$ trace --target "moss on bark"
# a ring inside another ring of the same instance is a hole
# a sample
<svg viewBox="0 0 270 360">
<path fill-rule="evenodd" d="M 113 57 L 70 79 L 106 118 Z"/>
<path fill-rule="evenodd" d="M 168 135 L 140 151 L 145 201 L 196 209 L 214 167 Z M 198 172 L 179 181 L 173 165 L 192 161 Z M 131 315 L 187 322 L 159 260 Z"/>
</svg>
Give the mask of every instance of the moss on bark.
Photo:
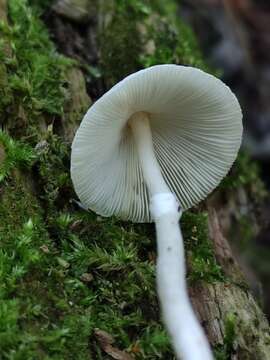
<svg viewBox="0 0 270 360">
<path fill-rule="evenodd" d="M 3 174 L 0 184 L 0 226 L 0 276 L 2 285 L 0 293 L 0 358 L 7 359 L 103 359 L 109 358 L 100 348 L 95 338 L 95 327 L 113 334 L 118 348 L 126 350 L 137 359 L 174 358 L 167 335 L 161 323 L 155 288 L 155 243 L 153 226 L 124 223 L 116 219 L 105 219 L 81 209 L 74 194 L 69 174 L 70 143 L 77 125 L 91 101 L 87 94 L 84 79 L 78 64 L 58 54 L 40 17 L 40 1 L 10 0 L 8 9 L 2 0 L 0 12 L 9 22 L 2 23 L 0 29 L 5 44 L 11 51 L 1 53 L 5 63 L 0 69 L 0 79 L 5 101 L 0 101 L 0 111 L 4 116 L 5 135 L 0 135 L 0 168 Z M 99 8 L 100 66 L 102 80 L 109 86 L 129 73 L 146 66 L 162 62 L 174 62 L 208 68 L 203 60 L 191 30 L 174 16 L 176 1 L 168 1 L 117 0 Z M 218 346 L 217 350 L 229 358 L 233 350 L 232 343 L 238 339 L 238 334 L 233 337 L 231 329 L 213 335 L 216 323 L 219 330 L 225 328 L 228 314 L 234 312 L 238 304 L 230 300 L 219 314 L 205 311 L 207 302 L 212 301 L 215 310 L 222 299 L 214 291 L 220 291 L 229 300 L 237 290 L 243 299 L 241 306 L 248 308 L 261 325 L 258 329 L 258 338 L 249 350 L 253 355 L 261 346 L 260 354 L 264 354 L 267 348 L 265 333 L 270 331 L 258 307 L 252 307 L 244 297 L 245 292 L 232 272 L 226 272 L 228 253 L 225 261 L 210 240 L 207 229 L 207 215 L 197 210 L 184 215 L 183 224 L 189 258 L 189 277 L 197 299 L 194 303 L 203 321 L 208 322 L 207 331 L 213 345 Z M 248 334 L 254 330 L 253 324 L 246 324 L 245 333 L 240 330 L 239 350 L 247 346 Z M 198 291 L 207 295 L 203 302 Z M 241 310 L 237 318 L 241 323 Z M 211 239 L 215 244 L 218 235 Z M 227 296 L 228 289 L 233 293 Z"/>
</svg>

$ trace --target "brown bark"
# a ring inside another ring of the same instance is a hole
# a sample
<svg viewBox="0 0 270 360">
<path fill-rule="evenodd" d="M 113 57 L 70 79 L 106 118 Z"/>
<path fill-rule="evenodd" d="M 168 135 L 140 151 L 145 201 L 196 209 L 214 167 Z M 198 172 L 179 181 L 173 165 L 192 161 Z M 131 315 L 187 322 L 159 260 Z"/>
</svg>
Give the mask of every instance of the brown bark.
<svg viewBox="0 0 270 360">
<path fill-rule="evenodd" d="M 232 347 L 228 352 L 231 359 L 250 359 L 262 360 L 270 359 L 270 338 L 269 325 L 261 309 L 250 292 L 246 284 L 242 271 L 233 254 L 229 244 L 222 232 L 217 213 L 213 206 L 209 204 L 208 208 L 209 220 L 209 235 L 214 247 L 215 257 L 225 273 L 226 279 L 224 283 L 220 282 L 212 284 L 206 284 L 196 285 L 190 289 L 193 304 L 201 321 L 205 328 L 209 339 L 212 345 L 216 346 L 220 344 L 226 347 L 228 334 L 226 334 L 226 324 L 229 320 L 231 316 L 233 317 L 234 335 L 229 345 Z"/>
</svg>

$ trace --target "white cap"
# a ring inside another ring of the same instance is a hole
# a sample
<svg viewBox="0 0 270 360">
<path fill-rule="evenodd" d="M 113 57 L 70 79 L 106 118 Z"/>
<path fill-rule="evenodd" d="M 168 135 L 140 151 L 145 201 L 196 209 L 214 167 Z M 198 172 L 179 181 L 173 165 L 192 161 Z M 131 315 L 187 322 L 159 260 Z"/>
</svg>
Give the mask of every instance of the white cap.
<svg viewBox="0 0 270 360">
<path fill-rule="evenodd" d="M 71 164 L 71 175 L 76 192 L 84 205 L 102 216 L 114 216 L 136 222 L 151 222 L 149 195 L 143 177 L 131 130 L 127 123 L 132 114 L 140 111 L 147 112 L 149 115 L 155 153 L 165 180 L 171 190 L 175 194 L 184 210 L 204 199 L 219 183 L 227 173 L 235 159 L 241 143 L 242 133 L 242 113 L 236 97 L 224 83 L 213 76 L 195 68 L 176 65 L 158 65 L 137 72 L 122 80 L 91 106 L 84 118 L 76 134 L 72 145 Z"/>
</svg>

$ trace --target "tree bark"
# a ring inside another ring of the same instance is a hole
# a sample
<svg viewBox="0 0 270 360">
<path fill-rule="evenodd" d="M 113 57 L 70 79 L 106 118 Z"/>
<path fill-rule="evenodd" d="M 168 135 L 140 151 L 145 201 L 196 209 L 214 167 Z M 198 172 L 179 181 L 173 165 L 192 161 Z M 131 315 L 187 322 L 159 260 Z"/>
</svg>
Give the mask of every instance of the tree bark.
<svg viewBox="0 0 270 360">
<path fill-rule="evenodd" d="M 217 262 L 221 265 L 226 277 L 225 283 L 204 284 L 193 286 L 190 290 L 191 295 L 194 306 L 201 320 L 204 325 L 210 341 L 212 345 L 224 344 L 227 348 L 228 358 L 235 359 L 270 359 L 269 330 L 269 325 L 261 309 L 252 295 L 251 295 L 240 267 L 236 261 L 229 244 L 222 232 L 217 213 L 212 204 L 208 204 L 209 226 L 209 236 L 214 246 L 214 250 Z M 232 330 L 232 337 L 228 340 L 229 325 L 231 321 Z"/>
</svg>

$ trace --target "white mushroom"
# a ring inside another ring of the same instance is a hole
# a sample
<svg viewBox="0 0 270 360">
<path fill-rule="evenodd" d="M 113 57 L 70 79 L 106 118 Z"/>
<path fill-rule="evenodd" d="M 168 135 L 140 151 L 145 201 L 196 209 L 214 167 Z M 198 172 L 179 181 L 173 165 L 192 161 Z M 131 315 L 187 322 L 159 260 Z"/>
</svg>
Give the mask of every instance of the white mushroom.
<svg viewBox="0 0 270 360">
<path fill-rule="evenodd" d="M 116 85 L 99 99 L 87 112 L 76 134 L 72 145 L 71 166 L 71 175 L 75 189 L 82 203 L 88 208 L 103 216 L 115 216 L 135 222 L 146 222 L 155 221 L 158 247 L 157 274 L 158 293 L 166 326 L 170 334 L 178 358 L 186 360 L 204 360 L 213 359 L 210 348 L 202 329 L 193 312 L 186 288 L 184 251 L 182 234 L 178 223 L 182 210 L 189 208 L 207 196 L 227 173 L 236 157 L 241 142 L 242 132 L 242 113 L 236 98 L 228 87 L 215 77 L 195 68 L 175 65 L 157 65 L 130 75 Z"/>
</svg>

